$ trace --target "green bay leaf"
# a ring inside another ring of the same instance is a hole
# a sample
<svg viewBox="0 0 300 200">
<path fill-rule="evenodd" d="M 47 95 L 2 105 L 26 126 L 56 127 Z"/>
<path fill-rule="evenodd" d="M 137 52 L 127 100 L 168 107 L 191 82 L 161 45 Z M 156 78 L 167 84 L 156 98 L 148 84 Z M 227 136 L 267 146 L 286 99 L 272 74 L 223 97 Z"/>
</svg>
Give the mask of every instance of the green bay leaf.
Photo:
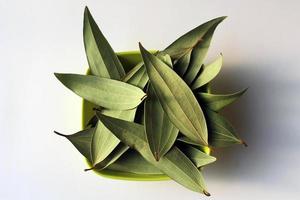
<svg viewBox="0 0 300 200">
<path fill-rule="evenodd" d="M 102 122 L 98 120 L 97 124 L 95 128 L 95 132 L 92 139 L 91 149 L 92 161 L 92 165 L 95 166 L 102 161 L 116 148 L 120 141 L 110 130 L 106 128 Z M 129 110 L 123 111 L 110 110 L 104 109 L 106 110 L 101 110 L 101 113 L 109 116 L 121 119 L 128 121 L 133 121 L 135 116 L 136 109 Z"/>
<path fill-rule="evenodd" d="M 192 84 L 197 75 L 200 71 L 207 53 L 210 46 L 211 40 L 213 36 L 213 34 L 218 24 L 214 24 L 205 34 L 199 42 L 194 46 L 192 50 L 190 62 L 186 73 L 184 76 L 184 80 L 186 81 L 188 85 Z"/>
<path fill-rule="evenodd" d="M 244 144 L 246 147 L 246 143 L 239 138 L 236 132 L 232 126 L 224 117 L 217 113 L 213 111 L 211 111 L 207 109 L 205 112 L 208 126 L 209 136 L 209 144 L 213 147 L 225 147 L 230 146 L 234 144 Z"/>
<path fill-rule="evenodd" d="M 197 168 L 199 168 L 212 163 L 216 161 L 216 158 L 207 154 L 196 148 L 186 144 L 181 144 L 183 145 L 179 145 L 180 150 L 194 163 Z"/>
<path fill-rule="evenodd" d="M 194 47 L 202 41 L 203 41 L 203 37 L 210 31 L 213 29 L 227 17 L 220 17 L 213 19 L 193 29 L 180 37 L 176 40 L 163 51 L 170 55 L 173 59 L 177 59 L 179 58 L 188 52 Z"/>
<path fill-rule="evenodd" d="M 223 58 L 222 53 L 217 59 L 208 65 L 203 67 L 203 69 L 195 79 L 191 87 L 194 90 L 199 88 L 204 85 L 208 83 L 214 78 L 216 77 L 216 76 L 220 71 L 222 66 Z"/>
<path fill-rule="evenodd" d="M 203 145 L 196 142 L 195 142 L 187 137 L 185 136 L 180 136 L 177 138 L 177 142 L 178 141 L 188 144 L 200 147 L 204 149 L 205 148 L 207 147 Z"/>
<path fill-rule="evenodd" d="M 138 87 L 142 89 L 144 88 L 148 81 L 149 80 L 145 67 L 144 67 L 142 62 L 140 63 L 139 63 L 134 67 L 123 77 L 122 81 Z"/>
<path fill-rule="evenodd" d="M 78 95 L 87 100 L 99 106 L 110 109 L 115 110 L 126 110 L 134 108 L 138 106 L 142 101 L 142 99 L 146 94 L 139 88 L 129 84 L 123 82 L 105 78 L 101 78 L 96 76 L 89 75 L 69 74 L 65 74 L 55 73 L 55 76 L 68 88 Z"/>
<path fill-rule="evenodd" d="M 140 45 L 140 49 L 147 72 L 152 85 L 161 105 L 171 121 L 182 133 L 194 141 L 202 144 L 207 146 L 207 129 L 204 115 L 199 104 L 193 93 L 185 82 L 167 65 L 158 58 L 150 53 L 146 50 Z"/>
<path fill-rule="evenodd" d="M 197 96 L 202 105 L 203 105 L 211 110 L 215 111 L 219 111 L 225 107 L 226 106 L 232 103 L 241 97 L 247 90 L 248 89 L 244 89 L 244 90 L 234 93 L 230 94 L 220 94 L 202 93 L 197 93 Z"/>
<path fill-rule="evenodd" d="M 86 6 L 84 13 L 84 22 L 83 33 L 85 49 L 88 61 L 92 74 L 102 77 L 107 78 L 117 79 L 118 80 L 125 75 L 125 72 L 122 65 L 119 60 L 112 48 L 100 30 L 93 18 L 88 8 Z"/>
<path fill-rule="evenodd" d="M 55 131 L 54 132 L 58 135 L 62 136 L 68 139 L 83 156 L 89 160 L 91 160 L 90 147 L 92 136 L 95 130 L 94 128 L 90 128 L 83 130 L 76 133 L 75 134 L 67 135 L 62 134 Z"/>
<path fill-rule="evenodd" d="M 175 146 L 172 147 L 169 152 L 158 161 L 155 160 L 147 143 L 144 131 L 144 126 L 135 123 L 122 120 L 110 117 L 104 115 L 98 114 L 99 119 L 104 123 L 106 127 L 112 131 L 121 141 L 138 151 L 145 159 L 164 173 L 171 178 L 180 184 L 193 191 L 210 195 L 206 190 L 203 178 L 201 173 L 188 157 L 183 153 Z"/>
<path fill-rule="evenodd" d="M 164 111 L 157 97 L 151 84 L 147 88 L 147 98 L 144 103 L 145 121 L 145 131 L 148 143 L 152 153 L 156 160 L 158 160 L 168 152 L 173 145 L 175 141 L 178 134 L 178 130 L 172 123 Z"/>
<path fill-rule="evenodd" d="M 92 169 L 95 170 L 102 170 L 106 168 L 112 164 L 124 154 L 129 148 L 129 146 L 128 146 L 123 143 L 119 143 L 115 149 L 102 161 L 96 164 Z"/>
<path fill-rule="evenodd" d="M 123 154 L 120 158 L 110 165 L 107 169 L 118 171 L 134 173 L 135 174 L 162 174 L 162 172 L 157 168 L 147 161 L 136 151 L 132 149 L 129 149 L 128 151 Z"/>
<path fill-rule="evenodd" d="M 177 74 L 181 77 L 183 77 L 186 72 L 190 62 L 191 52 L 190 50 L 189 52 L 188 52 L 178 59 L 174 65 L 174 72 L 175 70 Z"/>
<path fill-rule="evenodd" d="M 95 167 L 96 164 L 101 162 L 116 148 L 120 141 L 115 135 L 111 133 L 111 131 L 106 128 L 101 121 L 98 121 L 95 132 L 93 136 L 91 147 L 92 157 L 92 163 Z M 125 77 L 123 77 L 123 81 L 127 82 L 127 83 L 143 89 L 148 81 L 148 77 L 145 68 L 141 65 L 137 65 L 131 70 L 127 73 Z M 136 112 L 136 108 L 134 109 L 121 111 L 113 110 L 108 110 L 106 109 L 101 111 L 102 114 L 108 115 L 112 117 L 123 119 L 129 121 L 133 121 L 135 117 Z"/>
</svg>

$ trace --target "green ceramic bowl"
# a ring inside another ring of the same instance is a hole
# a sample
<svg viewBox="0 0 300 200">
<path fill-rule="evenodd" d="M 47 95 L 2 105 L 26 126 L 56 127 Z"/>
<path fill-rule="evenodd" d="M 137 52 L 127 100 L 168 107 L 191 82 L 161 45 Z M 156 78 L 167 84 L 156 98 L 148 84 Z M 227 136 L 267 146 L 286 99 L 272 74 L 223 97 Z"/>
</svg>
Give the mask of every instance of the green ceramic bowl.
<svg viewBox="0 0 300 200">
<path fill-rule="evenodd" d="M 170 179 L 166 176 L 161 174 L 155 174 L 151 175 L 147 174 L 137 174 L 119 171 L 104 169 L 105 170 L 97 171 L 93 171 L 97 174 L 106 177 L 114 179 L 128 180 L 139 181 L 155 181 L 168 180 Z M 126 72 L 127 72 L 138 63 L 142 60 L 141 56 L 139 51 L 126 51 L 128 52 L 123 52 L 117 53 L 118 56 L 120 60 L 123 65 Z M 84 128 L 88 121 L 93 115 L 94 113 L 92 109 L 95 106 L 87 101 L 83 100 L 82 109 L 82 127 Z M 91 73 L 88 70 L 87 74 Z M 154 52 L 156 51 L 151 51 Z"/>
<path fill-rule="evenodd" d="M 108 169 L 103 169 L 105 170 L 97 171 L 93 171 L 97 174 L 106 177 L 114 179 L 128 180 L 139 181 L 154 181 L 169 180 L 170 178 L 162 174 L 151 174 L 153 175 L 145 174 L 136 174 L 127 172 L 110 170 Z M 117 53 L 118 56 L 126 72 L 127 72 L 132 68 L 138 63 L 141 62 L 142 59 L 139 51 L 128 51 L 126 52 L 121 52 Z M 87 123 L 94 113 L 92 108 L 96 106 L 92 104 L 87 101 L 83 100 L 82 109 L 82 127 L 84 128 Z M 206 149 L 203 150 L 208 154 L 210 153 L 210 149 Z M 90 74 L 90 71 L 88 69 L 87 74 Z M 153 49 L 152 53 L 156 52 Z M 90 167 L 91 165 L 87 162 Z"/>
</svg>

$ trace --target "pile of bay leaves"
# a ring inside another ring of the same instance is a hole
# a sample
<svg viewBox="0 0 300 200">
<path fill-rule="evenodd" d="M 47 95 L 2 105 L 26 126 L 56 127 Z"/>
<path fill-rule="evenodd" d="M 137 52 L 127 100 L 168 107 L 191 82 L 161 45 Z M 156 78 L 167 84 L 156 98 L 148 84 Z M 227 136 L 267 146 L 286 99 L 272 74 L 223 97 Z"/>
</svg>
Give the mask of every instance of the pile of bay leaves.
<svg viewBox="0 0 300 200">
<path fill-rule="evenodd" d="M 236 144 L 245 144 L 238 136 L 228 121 L 220 115 L 219 111 L 239 98 L 246 90 L 230 94 L 212 94 L 210 90 L 210 83 L 219 72 L 222 64 L 222 54 L 211 63 L 206 65 L 203 61 L 207 53 L 214 32 L 219 23 L 223 21 L 225 17 L 216 18 L 199 26 L 180 37 L 164 50 L 151 53 L 139 44 L 142 61 L 126 73 L 117 56 L 101 32 L 87 8 L 85 8 L 84 19 L 84 42 L 91 75 L 67 74 L 55 73 L 56 77 L 68 88 L 81 97 L 95 105 L 94 114 L 85 129 L 71 135 L 56 133 L 69 139 L 79 152 L 89 160 L 92 170 L 98 170 L 108 169 L 136 174 L 164 174 L 189 189 L 209 196 L 202 175 L 203 166 L 213 162 L 217 159 L 209 155 L 209 150 L 213 148 L 224 147 Z"/>
</svg>

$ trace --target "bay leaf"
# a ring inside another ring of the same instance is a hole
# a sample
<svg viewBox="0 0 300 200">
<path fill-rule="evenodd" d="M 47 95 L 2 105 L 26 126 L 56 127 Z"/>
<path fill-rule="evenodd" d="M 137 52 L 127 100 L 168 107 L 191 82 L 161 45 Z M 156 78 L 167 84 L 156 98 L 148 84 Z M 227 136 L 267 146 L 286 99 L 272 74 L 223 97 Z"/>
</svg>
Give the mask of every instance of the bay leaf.
<svg viewBox="0 0 300 200">
<path fill-rule="evenodd" d="M 199 168 L 212 163 L 216 161 L 216 158 L 207 154 L 196 148 L 189 145 L 183 144 L 179 146 L 180 150 L 194 163 L 197 168 Z"/>
<path fill-rule="evenodd" d="M 162 172 L 157 168 L 143 158 L 139 153 L 132 149 L 129 149 L 128 151 L 123 154 L 120 158 L 106 168 L 108 169 L 118 171 L 134 173 L 135 174 L 162 174 Z"/>
<path fill-rule="evenodd" d="M 93 136 L 91 145 L 92 165 L 95 166 L 102 161 L 116 148 L 120 141 L 110 130 L 106 128 L 102 122 L 98 120 L 98 122 L 95 128 L 95 132 Z M 136 109 L 126 110 L 122 111 L 114 110 L 103 109 L 105 110 L 101 110 L 101 113 L 109 116 L 129 121 L 133 121 L 136 111 Z"/>
<path fill-rule="evenodd" d="M 203 145 L 196 142 L 195 142 L 187 137 L 185 136 L 179 136 L 177 139 L 177 141 L 184 142 L 184 143 L 192 145 L 202 147 L 200 148 L 204 148 L 207 147 Z"/>
<path fill-rule="evenodd" d="M 227 17 L 219 17 L 214 19 L 213 19 L 193 29 L 180 37 L 176 40 L 164 50 L 164 52 L 170 55 L 173 59 L 177 59 L 179 58 L 188 52 L 194 47 L 202 41 L 205 34 L 213 29 Z"/>
<path fill-rule="evenodd" d="M 213 111 L 211 111 L 207 109 L 205 112 L 208 126 L 209 136 L 209 144 L 213 147 L 225 147 L 230 146 L 234 144 L 243 144 L 247 147 L 246 143 L 239 138 L 236 132 L 232 126 L 224 117 L 217 113 Z"/>
<path fill-rule="evenodd" d="M 95 132 L 93 136 L 91 147 L 92 157 L 92 162 L 93 166 L 101 162 L 116 148 L 120 141 L 115 135 L 111 133 L 111 131 L 106 128 L 101 121 L 98 121 Z M 143 89 L 148 81 L 148 76 L 145 68 L 141 65 L 137 65 L 127 73 L 122 79 L 126 82 L 142 89 Z M 135 117 L 136 112 L 136 108 L 122 111 L 113 110 L 109 110 L 105 109 L 101 111 L 103 114 L 129 121 L 133 121 Z"/>
<path fill-rule="evenodd" d="M 169 55 L 164 52 L 158 52 L 156 55 L 159 59 L 171 68 L 173 68 L 171 56 L 170 58 L 170 55 Z"/>
<path fill-rule="evenodd" d="M 188 52 L 178 59 L 174 65 L 174 72 L 175 70 L 177 74 L 181 77 L 183 77 L 186 72 L 190 62 L 191 52 L 192 51 L 188 51 Z"/>
<path fill-rule="evenodd" d="M 142 89 L 144 88 L 148 81 L 149 80 L 145 67 L 144 67 L 142 62 L 140 63 L 139 63 L 128 72 L 122 79 L 123 82 L 126 82 L 130 84 L 138 87 Z"/>
<path fill-rule="evenodd" d="M 206 66 L 204 66 L 203 70 L 195 79 L 191 87 L 194 90 L 201 87 L 202 86 L 210 82 L 220 71 L 222 66 L 223 58 L 222 53 L 217 59 L 208 65 Z"/>
<path fill-rule="evenodd" d="M 126 110 L 134 108 L 138 106 L 142 101 L 142 99 L 146 94 L 139 88 L 129 84 L 123 82 L 105 78 L 101 78 L 96 76 L 89 75 L 67 74 L 55 73 L 55 76 L 68 88 L 78 95 L 87 100 L 97 105 L 102 107 L 107 108 L 114 110 Z"/>
<path fill-rule="evenodd" d="M 97 113 L 98 118 L 104 123 L 106 127 L 112 131 L 121 141 L 138 151 L 146 160 L 159 169 L 165 174 L 180 184 L 191 190 L 196 192 L 203 193 L 209 196 L 210 194 L 207 192 L 201 172 L 197 168 L 185 155 L 175 145 L 158 161 L 155 160 L 147 143 L 144 131 L 144 126 L 135 123 L 122 120 L 103 115 Z"/>
<path fill-rule="evenodd" d="M 92 168 L 90 169 L 97 170 L 102 170 L 106 168 L 116 161 L 116 160 L 120 158 L 122 154 L 124 154 L 129 148 L 129 146 L 128 146 L 123 143 L 119 143 L 115 149 L 102 161 L 98 163 Z"/>
<path fill-rule="evenodd" d="M 87 58 L 92 74 L 105 78 L 110 78 L 118 80 L 126 74 L 121 63 L 110 45 L 100 30 L 93 18 L 88 8 L 86 6 L 84 13 L 84 25 L 83 30 L 84 44 Z"/>
<path fill-rule="evenodd" d="M 230 94 L 220 94 L 202 93 L 197 93 L 197 96 L 201 103 L 201 105 L 203 105 L 211 110 L 215 111 L 219 111 L 225 107 L 226 106 L 234 102 L 235 101 L 244 94 L 247 90 L 248 89 L 245 89 L 238 92 Z"/>
<path fill-rule="evenodd" d="M 214 24 L 205 34 L 199 42 L 194 46 L 192 50 L 190 62 L 186 73 L 184 77 L 184 80 L 188 83 L 186 84 L 191 85 L 194 80 L 199 73 L 203 64 L 204 60 L 206 56 L 215 30 L 218 24 Z"/>
<path fill-rule="evenodd" d="M 89 160 L 91 160 L 90 147 L 91 140 L 95 129 L 93 128 L 87 128 L 89 129 L 85 129 L 74 134 L 69 135 L 65 135 L 60 133 L 56 131 L 53 132 L 56 133 L 56 134 L 64 137 L 68 139 L 74 146 L 83 156 Z"/>
<path fill-rule="evenodd" d="M 98 121 L 98 119 L 96 115 L 93 115 L 88 122 L 87 121 L 86 127 L 91 126 L 91 127 L 95 127 Z"/>
<path fill-rule="evenodd" d="M 147 73 L 152 85 L 161 105 L 171 121 L 182 133 L 194 141 L 198 142 L 204 145 L 207 145 L 207 129 L 205 120 L 204 115 L 193 93 L 185 82 L 167 65 L 158 58 L 150 53 L 140 45 L 140 49 L 144 63 L 146 67 Z"/>
<path fill-rule="evenodd" d="M 164 111 L 157 97 L 151 84 L 147 88 L 147 97 L 144 104 L 145 120 L 145 131 L 148 143 L 152 153 L 154 157 L 157 161 L 168 152 L 173 145 L 176 139 L 178 134 L 178 130 L 172 123 Z"/>
</svg>

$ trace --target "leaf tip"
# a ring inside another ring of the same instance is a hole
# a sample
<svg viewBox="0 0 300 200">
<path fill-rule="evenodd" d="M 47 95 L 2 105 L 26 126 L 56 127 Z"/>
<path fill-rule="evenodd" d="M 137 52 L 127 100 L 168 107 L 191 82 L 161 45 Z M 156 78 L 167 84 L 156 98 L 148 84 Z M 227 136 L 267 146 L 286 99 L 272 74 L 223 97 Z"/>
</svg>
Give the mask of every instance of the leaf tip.
<svg viewBox="0 0 300 200">
<path fill-rule="evenodd" d="M 142 52 L 146 51 L 146 50 L 141 43 L 142 42 L 138 42 L 140 51 Z"/>
<path fill-rule="evenodd" d="M 203 193 L 207 196 L 211 196 L 211 194 L 205 190 L 203 190 Z"/>
<path fill-rule="evenodd" d="M 154 152 L 154 156 L 156 161 L 159 161 L 160 160 L 160 156 L 159 156 L 158 152 Z"/>
<path fill-rule="evenodd" d="M 54 130 L 54 133 L 57 135 L 64 137 L 69 137 L 67 135 L 60 133 Z"/>
<path fill-rule="evenodd" d="M 88 6 L 85 6 L 84 11 L 84 15 L 86 15 L 90 14 L 90 12 Z"/>
<path fill-rule="evenodd" d="M 55 72 L 54 75 L 58 80 L 61 80 L 63 75 L 64 74 L 60 73 Z"/>
<path fill-rule="evenodd" d="M 215 18 L 218 19 L 216 20 L 220 22 L 219 23 L 225 20 L 228 16 L 223 16 Z"/>
<path fill-rule="evenodd" d="M 244 147 L 248 147 L 248 145 L 245 141 L 241 140 L 241 144 L 245 145 L 244 146 Z"/>
</svg>

